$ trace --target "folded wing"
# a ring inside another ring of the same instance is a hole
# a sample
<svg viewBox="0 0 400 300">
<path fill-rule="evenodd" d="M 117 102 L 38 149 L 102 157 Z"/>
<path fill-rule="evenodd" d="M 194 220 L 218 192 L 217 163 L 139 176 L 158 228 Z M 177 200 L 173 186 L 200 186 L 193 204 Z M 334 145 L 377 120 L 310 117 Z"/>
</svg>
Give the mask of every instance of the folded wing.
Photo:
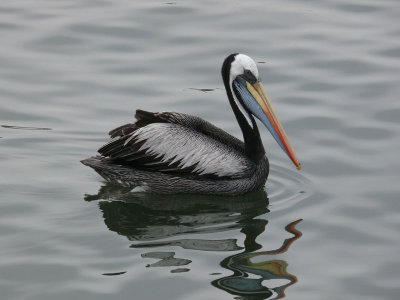
<svg viewBox="0 0 400 300">
<path fill-rule="evenodd" d="M 197 117 L 192 118 L 188 115 L 173 113 L 153 113 L 141 111 L 137 111 L 137 122 L 119 127 L 111 131 L 110 136 L 115 138 L 99 150 L 100 155 L 112 158 L 122 163 L 136 167 L 163 172 L 184 173 L 195 176 L 240 178 L 248 176 L 254 170 L 254 165 L 244 154 L 243 143 L 215 126 Z M 201 125 L 203 121 L 208 126 Z"/>
</svg>

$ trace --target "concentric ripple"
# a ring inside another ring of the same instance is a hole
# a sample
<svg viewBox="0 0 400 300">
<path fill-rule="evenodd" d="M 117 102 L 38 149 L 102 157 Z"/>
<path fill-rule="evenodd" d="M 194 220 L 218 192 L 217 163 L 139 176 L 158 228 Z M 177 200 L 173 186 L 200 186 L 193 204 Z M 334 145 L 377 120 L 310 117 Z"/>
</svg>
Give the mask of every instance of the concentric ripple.
<svg viewBox="0 0 400 300">
<path fill-rule="evenodd" d="M 276 211 L 290 208 L 313 194 L 313 190 L 311 188 L 310 182 L 302 173 L 295 170 L 293 168 L 275 164 L 271 164 L 269 177 L 266 184 L 266 188 L 270 201 L 270 210 Z"/>
</svg>

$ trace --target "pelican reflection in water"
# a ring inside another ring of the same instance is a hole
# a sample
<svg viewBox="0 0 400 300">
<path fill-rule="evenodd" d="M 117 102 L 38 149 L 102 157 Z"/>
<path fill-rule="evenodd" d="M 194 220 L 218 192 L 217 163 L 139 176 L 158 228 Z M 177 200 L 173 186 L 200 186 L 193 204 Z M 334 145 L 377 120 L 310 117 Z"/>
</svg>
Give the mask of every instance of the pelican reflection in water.
<svg viewBox="0 0 400 300">
<path fill-rule="evenodd" d="M 242 54 L 230 54 L 223 63 L 221 72 L 228 99 L 243 135 L 243 142 L 199 117 L 175 112 L 154 113 L 141 110 L 136 111 L 136 122 L 124 125 L 110 131 L 111 141 L 99 149 L 100 156 L 91 157 L 81 162 L 90 166 L 108 181 L 117 185 L 133 187 L 139 186 L 148 191 L 164 194 L 191 193 L 225 195 L 239 195 L 259 190 L 263 188 L 269 173 L 269 162 L 262 144 L 259 131 L 254 117 L 260 120 L 268 129 L 279 145 L 299 170 L 300 165 L 284 130 L 275 113 L 260 81 L 256 63 L 249 56 Z"/>
<path fill-rule="evenodd" d="M 184 257 L 176 257 L 175 252 L 171 251 L 175 246 L 186 250 L 179 251 L 181 256 L 194 256 L 186 251 L 205 251 L 234 253 L 221 261 L 220 266 L 225 269 L 232 271 L 232 275 L 215 279 L 220 273 L 213 274 L 210 280 L 212 285 L 231 294 L 239 296 L 243 299 L 277 299 L 283 297 L 286 289 L 297 282 L 297 277 L 287 272 L 287 262 L 276 255 L 286 252 L 291 244 L 302 235 L 295 227 L 299 220 L 286 226 L 286 231 L 295 235 L 284 241 L 282 247 L 275 250 L 260 251 L 263 246 L 256 242 L 258 236 L 264 232 L 268 221 L 264 218 L 256 218 L 261 215 L 268 216 L 268 198 L 266 193 L 262 191 L 235 197 L 226 197 L 210 195 L 161 195 L 146 193 L 129 192 L 129 188 L 118 187 L 108 184 L 101 188 L 98 194 L 84 196 L 87 201 L 100 200 L 99 207 L 102 212 L 105 224 L 110 230 L 126 237 L 130 242 L 130 248 L 135 249 L 148 250 L 141 254 L 148 268 L 164 267 L 169 269 L 171 273 L 188 272 L 196 272 L 196 268 L 191 270 L 191 260 Z M 238 244 L 237 233 L 232 238 L 228 236 L 223 239 L 213 238 L 212 235 L 220 236 L 221 231 L 228 233 L 235 229 L 245 235 L 243 245 Z M 117 273 L 105 273 L 105 275 L 129 274 L 129 270 Z M 210 238 L 201 238 L 206 233 Z M 185 237 L 190 234 L 190 238 Z"/>
</svg>

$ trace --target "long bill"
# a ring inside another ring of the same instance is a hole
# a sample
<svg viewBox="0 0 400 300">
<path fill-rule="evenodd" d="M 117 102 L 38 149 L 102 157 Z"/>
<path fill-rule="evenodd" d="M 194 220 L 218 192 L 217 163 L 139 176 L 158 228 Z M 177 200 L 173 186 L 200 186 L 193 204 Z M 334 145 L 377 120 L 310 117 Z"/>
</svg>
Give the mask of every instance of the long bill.
<svg viewBox="0 0 400 300">
<path fill-rule="evenodd" d="M 286 153 L 298 169 L 299 170 L 301 169 L 301 165 L 297 159 L 293 148 L 279 120 L 267 96 L 263 86 L 259 81 L 254 84 L 250 84 L 249 82 L 246 82 L 247 88 L 259 105 L 267 117 L 270 124 L 267 126 L 278 143 Z"/>
</svg>

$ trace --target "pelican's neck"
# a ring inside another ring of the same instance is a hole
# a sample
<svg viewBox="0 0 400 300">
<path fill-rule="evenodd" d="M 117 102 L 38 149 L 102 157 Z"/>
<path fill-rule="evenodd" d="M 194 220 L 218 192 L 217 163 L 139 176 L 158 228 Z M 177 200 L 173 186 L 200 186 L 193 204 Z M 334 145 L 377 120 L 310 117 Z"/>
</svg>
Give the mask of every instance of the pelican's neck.
<svg viewBox="0 0 400 300">
<path fill-rule="evenodd" d="M 229 76 L 230 72 L 230 67 L 232 62 L 235 58 L 235 54 L 232 54 L 225 60 L 221 71 L 228 99 L 242 132 L 245 145 L 245 150 L 246 154 L 252 161 L 257 162 L 264 157 L 265 153 L 262 143 L 259 131 L 255 120 L 251 114 L 248 114 L 248 117 L 245 116 L 235 100 L 232 90 Z"/>
</svg>

